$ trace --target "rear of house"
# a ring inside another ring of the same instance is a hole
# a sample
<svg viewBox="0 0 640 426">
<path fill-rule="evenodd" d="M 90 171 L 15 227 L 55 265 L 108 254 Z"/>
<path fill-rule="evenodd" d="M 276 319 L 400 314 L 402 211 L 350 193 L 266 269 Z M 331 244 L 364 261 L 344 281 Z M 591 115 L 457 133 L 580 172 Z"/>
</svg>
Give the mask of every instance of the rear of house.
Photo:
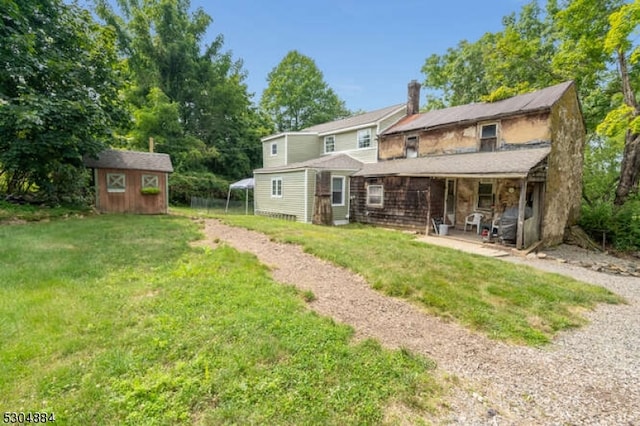
<svg viewBox="0 0 640 426">
<path fill-rule="evenodd" d="M 276 217 L 306 223 L 314 223 L 314 214 L 322 223 L 326 221 L 337 225 L 349 223 L 349 178 L 353 173 L 361 168 L 362 163 L 345 154 L 336 154 L 304 162 L 294 163 L 287 166 L 266 168 L 254 170 L 255 188 L 254 206 L 256 215 Z M 318 218 L 320 204 L 327 206 L 323 219 Z M 330 215 L 331 219 L 327 219 L 326 215 Z"/>
<path fill-rule="evenodd" d="M 409 116 L 382 133 L 379 145 L 379 163 L 366 165 L 353 176 L 351 190 L 353 198 L 351 218 L 360 222 L 407 228 L 430 232 L 433 219 L 457 228 L 464 228 L 469 215 L 475 213 L 482 216 L 481 228 L 492 232 L 495 224 L 505 230 L 510 227 L 514 232 L 504 235 L 520 249 L 541 240 L 545 245 L 557 244 L 562 241 L 566 227 L 576 223 L 579 214 L 582 179 L 582 159 L 585 137 L 585 129 L 575 86 L 571 81 L 537 91 L 492 103 L 466 105 Z"/>
<path fill-rule="evenodd" d="M 254 170 L 255 188 L 255 214 L 282 218 L 307 223 L 345 224 L 349 222 L 350 176 L 365 163 L 378 161 L 378 135 L 406 115 L 407 106 L 400 104 L 336 121 L 320 124 L 295 132 L 286 132 L 263 138 L 263 168 Z"/>
</svg>

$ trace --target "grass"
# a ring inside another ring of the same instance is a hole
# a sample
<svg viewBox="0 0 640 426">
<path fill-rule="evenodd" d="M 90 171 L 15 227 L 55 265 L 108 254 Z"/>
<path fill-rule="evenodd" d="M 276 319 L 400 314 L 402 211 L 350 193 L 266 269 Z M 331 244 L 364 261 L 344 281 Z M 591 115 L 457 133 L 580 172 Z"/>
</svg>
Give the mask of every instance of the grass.
<svg viewBox="0 0 640 426">
<path fill-rule="evenodd" d="M 583 283 L 561 275 L 542 272 L 529 267 L 514 265 L 500 260 L 429 245 L 416 241 L 414 236 L 405 233 L 360 225 L 350 225 L 346 227 L 320 227 L 253 216 L 233 215 L 219 215 L 227 223 L 263 232 L 276 241 L 302 245 L 305 251 L 361 274 L 375 288 L 386 294 L 411 300 L 430 312 L 459 322 L 492 338 L 515 343 L 535 346 L 548 343 L 559 331 L 581 326 L 587 322 L 583 313 L 599 303 L 619 303 L 623 300 L 604 288 Z"/>
<path fill-rule="evenodd" d="M 16 225 L 0 225 L 0 277 L 0 406 L 5 411 L 54 412 L 57 424 L 371 424 L 385 421 L 385 408 L 401 406 L 418 416 L 438 404 L 439 388 L 432 377 L 433 362 L 404 351 L 391 351 L 370 340 L 352 343 L 353 330 L 307 310 L 303 299 L 314 297 L 272 282 L 267 270 L 251 255 L 239 253 L 224 245 L 214 250 L 190 247 L 188 243 L 199 235 L 195 223 L 185 218 L 107 215 Z"/>
<path fill-rule="evenodd" d="M 63 206 L 53 207 L 33 205 L 23 205 L 15 204 L 0 200 L 0 224 L 4 221 L 38 221 L 46 219 L 57 218 L 71 216 L 81 216 L 87 214 L 89 210 L 71 206 Z"/>
</svg>

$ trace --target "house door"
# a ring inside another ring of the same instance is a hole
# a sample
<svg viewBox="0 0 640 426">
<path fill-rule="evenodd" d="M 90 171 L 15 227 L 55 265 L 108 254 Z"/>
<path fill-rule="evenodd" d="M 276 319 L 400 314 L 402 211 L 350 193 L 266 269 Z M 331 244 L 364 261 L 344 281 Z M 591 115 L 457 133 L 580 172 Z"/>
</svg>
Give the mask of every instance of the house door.
<svg viewBox="0 0 640 426">
<path fill-rule="evenodd" d="M 446 179 L 445 198 L 445 214 L 446 222 L 451 225 L 455 226 L 455 219 L 456 181 L 453 179 Z"/>
</svg>

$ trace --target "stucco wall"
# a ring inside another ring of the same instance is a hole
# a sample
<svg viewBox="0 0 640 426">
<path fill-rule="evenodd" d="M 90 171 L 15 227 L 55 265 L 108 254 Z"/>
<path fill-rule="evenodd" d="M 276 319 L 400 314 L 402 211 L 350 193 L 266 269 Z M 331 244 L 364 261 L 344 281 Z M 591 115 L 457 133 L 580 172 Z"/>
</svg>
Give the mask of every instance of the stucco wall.
<svg viewBox="0 0 640 426">
<path fill-rule="evenodd" d="M 425 131 L 408 132 L 404 134 L 388 135 L 382 136 L 379 146 L 379 156 L 380 160 L 396 159 L 405 157 L 405 139 L 410 136 L 419 136 L 418 156 L 451 154 L 467 152 L 475 152 L 479 150 L 479 135 L 482 124 L 498 124 L 498 138 L 497 149 L 501 149 L 507 145 L 514 145 L 535 142 L 548 142 L 552 136 L 547 113 L 538 113 L 530 115 L 505 118 L 490 121 L 468 124 L 457 125 Z"/>
</svg>

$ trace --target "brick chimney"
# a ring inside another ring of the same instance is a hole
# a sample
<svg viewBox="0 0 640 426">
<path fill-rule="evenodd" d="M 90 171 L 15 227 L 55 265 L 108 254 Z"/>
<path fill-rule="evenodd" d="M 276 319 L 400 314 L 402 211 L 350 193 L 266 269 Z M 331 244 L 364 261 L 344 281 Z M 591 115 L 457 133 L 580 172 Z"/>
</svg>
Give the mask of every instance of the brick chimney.
<svg viewBox="0 0 640 426">
<path fill-rule="evenodd" d="M 420 91 L 421 85 L 416 80 L 412 80 L 408 85 L 407 113 L 407 115 L 419 114 L 419 109 Z"/>
</svg>

